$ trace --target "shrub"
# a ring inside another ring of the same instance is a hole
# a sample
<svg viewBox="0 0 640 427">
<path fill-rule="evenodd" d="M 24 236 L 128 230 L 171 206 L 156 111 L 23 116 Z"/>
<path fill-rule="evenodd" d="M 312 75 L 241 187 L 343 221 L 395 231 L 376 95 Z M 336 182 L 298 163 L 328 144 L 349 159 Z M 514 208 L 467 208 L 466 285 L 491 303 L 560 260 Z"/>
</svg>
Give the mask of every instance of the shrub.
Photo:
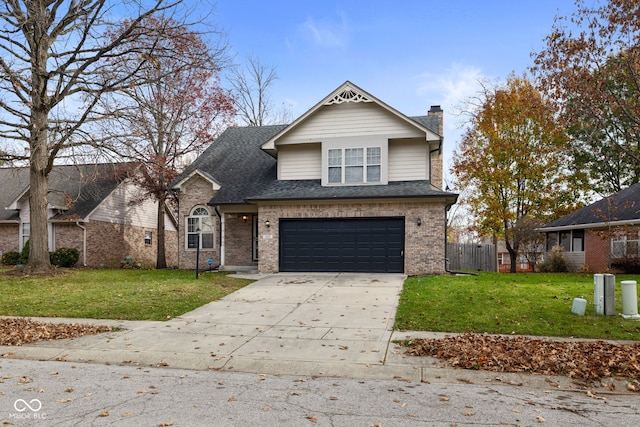
<svg viewBox="0 0 640 427">
<path fill-rule="evenodd" d="M 50 260 L 53 265 L 60 267 L 72 267 L 78 262 L 79 258 L 79 251 L 75 248 L 60 248 L 50 254 Z"/>
<path fill-rule="evenodd" d="M 549 254 L 548 258 L 543 261 L 538 267 L 540 272 L 550 272 L 554 273 L 561 272 L 568 272 L 568 267 L 567 262 L 562 247 L 558 245 L 554 246 Z"/>
<path fill-rule="evenodd" d="M 19 252 L 15 251 L 8 251 L 3 254 L 1 260 L 2 264 L 7 265 L 16 265 L 21 263 L 21 255 Z"/>
<path fill-rule="evenodd" d="M 640 274 L 640 257 L 626 257 L 614 260 L 611 265 L 616 268 L 621 270 L 624 274 Z"/>
</svg>

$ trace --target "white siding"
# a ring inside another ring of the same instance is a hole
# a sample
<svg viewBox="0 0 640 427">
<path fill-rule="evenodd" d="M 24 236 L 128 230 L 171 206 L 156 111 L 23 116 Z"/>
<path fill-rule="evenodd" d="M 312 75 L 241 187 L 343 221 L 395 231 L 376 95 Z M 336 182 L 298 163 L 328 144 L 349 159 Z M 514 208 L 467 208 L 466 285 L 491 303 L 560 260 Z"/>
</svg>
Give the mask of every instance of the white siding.
<svg viewBox="0 0 640 427">
<path fill-rule="evenodd" d="M 322 175 L 322 156 L 320 143 L 309 144 L 289 145 L 280 147 L 278 153 L 278 179 L 283 180 L 294 180 L 321 179 Z"/>
<path fill-rule="evenodd" d="M 139 198 L 140 194 L 134 185 L 129 183 L 123 183 L 114 190 L 98 207 L 90 216 L 89 220 L 107 222 L 137 226 L 153 229 L 157 226 L 157 206 L 155 201 L 149 198 L 145 198 L 141 203 L 131 204 L 130 202 Z M 176 230 L 172 222 L 166 218 L 165 223 L 168 230 Z"/>
<path fill-rule="evenodd" d="M 346 103 L 336 105 L 324 106 L 317 111 L 304 122 L 285 134 L 282 138 L 276 141 L 276 145 L 295 144 L 307 142 L 316 142 L 329 138 L 374 135 L 384 135 L 388 138 L 425 137 L 424 133 L 374 103 Z"/>
<path fill-rule="evenodd" d="M 389 142 L 388 177 L 388 181 L 399 181 L 422 180 L 429 179 L 429 169 L 428 165 L 429 151 L 429 145 L 424 141 L 398 140 Z"/>
</svg>

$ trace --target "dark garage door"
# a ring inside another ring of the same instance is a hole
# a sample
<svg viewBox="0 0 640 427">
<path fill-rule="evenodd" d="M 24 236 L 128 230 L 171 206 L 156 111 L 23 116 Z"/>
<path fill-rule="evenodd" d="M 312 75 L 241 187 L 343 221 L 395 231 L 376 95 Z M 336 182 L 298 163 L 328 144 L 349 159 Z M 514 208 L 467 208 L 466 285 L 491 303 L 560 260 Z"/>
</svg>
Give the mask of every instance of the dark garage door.
<svg viewBox="0 0 640 427">
<path fill-rule="evenodd" d="M 314 219 L 280 219 L 280 272 L 375 272 L 404 273 L 404 217 L 380 218 Z"/>
</svg>

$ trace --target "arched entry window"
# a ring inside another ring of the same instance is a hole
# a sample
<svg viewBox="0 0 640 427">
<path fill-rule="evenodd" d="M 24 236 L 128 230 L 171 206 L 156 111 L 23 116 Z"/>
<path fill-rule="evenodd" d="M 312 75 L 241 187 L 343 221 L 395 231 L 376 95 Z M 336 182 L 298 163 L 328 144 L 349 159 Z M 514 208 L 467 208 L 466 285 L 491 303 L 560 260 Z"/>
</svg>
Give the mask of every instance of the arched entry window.
<svg viewBox="0 0 640 427">
<path fill-rule="evenodd" d="M 198 206 L 192 210 L 190 215 L 186 219 L 186 239 L 187 249 L 196 249 L 198 240 L 200 243 L 200 249 L 214 249 L 214 221 L 206 207 Z"/>
</svg>

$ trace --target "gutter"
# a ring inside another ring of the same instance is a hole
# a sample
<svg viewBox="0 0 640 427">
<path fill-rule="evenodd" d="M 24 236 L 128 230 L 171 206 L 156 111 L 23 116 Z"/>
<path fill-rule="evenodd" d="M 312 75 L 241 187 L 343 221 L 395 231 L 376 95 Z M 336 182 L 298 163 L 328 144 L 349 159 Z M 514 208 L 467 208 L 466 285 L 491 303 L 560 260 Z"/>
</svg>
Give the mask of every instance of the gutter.
<svg viewBox="0 0 640 427">
<path fill-rule="evenodd" d="M 75 224 L 80 228 L 83 230 L 83 266 L 86 267 L 87 265 L 87 232 L 86 227 L 85 227 L 80 224 L 80 221 L 76 221 Z"/>
<path fill-rule="evenodd" d="M 565 231 L 565 230 L 584 229 L 601 228 L 628 225 L 633 225 L 640 224 L 640 217 L 639 219 L 621 220 L 615 220 L 607 222 L 590 223 L 582 224 L 578 224 L 562 226 L 548 227 L 543 227 L 535 229 L 535 231 L 542 232 Z"/>
</svg>

